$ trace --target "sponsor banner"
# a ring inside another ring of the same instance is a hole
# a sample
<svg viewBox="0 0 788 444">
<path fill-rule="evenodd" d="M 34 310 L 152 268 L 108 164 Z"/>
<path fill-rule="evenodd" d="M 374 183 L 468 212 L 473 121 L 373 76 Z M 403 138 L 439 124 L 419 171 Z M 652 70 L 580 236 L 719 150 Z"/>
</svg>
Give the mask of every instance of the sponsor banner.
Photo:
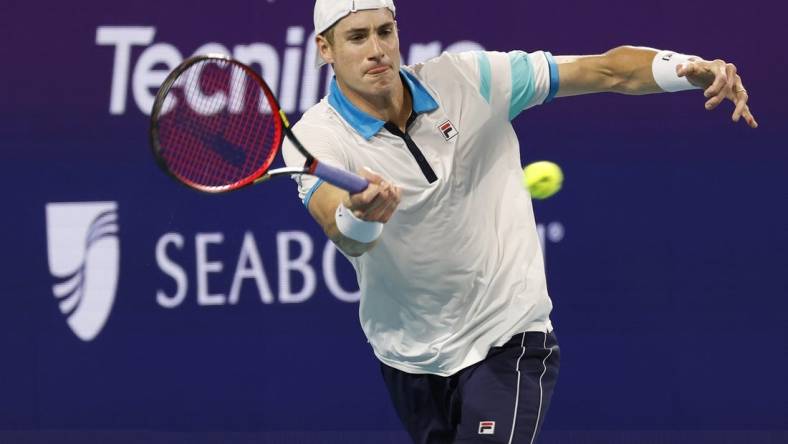
<svg viewBox="0 0 788 444">
<path fill-rule="evenodd" d="M 0 71 L 0 191 L 3 195 L 0 332 L 0 429 L 41 431 L 44 441 L 62 432 L 80 442 L 131 440 L 128 430 L 146 430 L 152 440 L 197 442 L 211 433 L 237 432 L 238 443 L 264 437 L 305 442 L 396 442 L 402 430 L 358 321 L 359 293 L 353 268 L 327 239 L 298 199 L 295 184 L 286 178 L 219 197 L 202 195 L 175 184 L 155 166 L 148 144 L 149 111 L 158 86 L 169 70 L 195 53 L 222 52 L 249 64 L 266 78 L 293 121 L 324 96 L 332 71 L 315 68 L 310 0 L 233 0 L 221 3 L 85 1 L 80 3 L 14 4 L 4 11 L 6 69 Z M 599 53 L 621 44 L 650 45 L 734 61 L 743 75 L 762 128 L 754 132 L 729 122 L 730 108 L 704 113 L 701 92 L 633 97 L 610 95 L 560 99 L 526 112 L 512 123 L 521 141 L 521 163 L 549 159 L 562 165 L 566 179 L 559 195 L 534 204 L 564 368 L 544 426 L 553 442 L 626 441 L 714 442 L 729 435 L 668 433 L 669 429 L 782 429 L 787 416 L 783 400 L 784 349 L 787 231 L 785 113 L 778 95 L 764 90 L 788 74 L 784 63 L 764 63 L 761 53 L 781 51 L 769 30 L 782 29 L 772 5 L 743 9 L 727 0 L 717 8 L 688 11 L 712 23 L 727 23 L 723 10 L 746 16 L 742 39 L 729 39 L 729 28 L 678 20 L 657 1 L 611 15 L 612 5 L 573 1 L 563 5 L 522 3 L 484 7 L 457 5 L 447 14 L 446 3 L 398 1 L 402 60 L 414 64 L 446 51 L 491 50 L 550 50 L 554 54 Z M 644 434 L 550 434 L 550 430 L 625 429 L 653 430 Z M 470 136 L 445 120 L 436 129 L 446 140 Z M 765 435 L 741 433 L 735 442 L 763 442 Z M 0 432 L 0 442 L 26 440 L 15 432 Z M 479 434 L 496 433 L 494 422 L 479 423 Z"/>
</svg>

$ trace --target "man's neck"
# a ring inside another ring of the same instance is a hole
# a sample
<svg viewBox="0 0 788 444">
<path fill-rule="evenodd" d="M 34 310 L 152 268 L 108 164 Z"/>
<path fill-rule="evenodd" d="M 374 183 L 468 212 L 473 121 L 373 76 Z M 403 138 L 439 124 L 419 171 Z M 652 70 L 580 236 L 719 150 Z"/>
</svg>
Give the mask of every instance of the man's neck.
<svg viewBox="0 0 788 444">
<path fill-rule="evenodd" d="M 338 81 L 338 85 L 347 99 L 360 110 L 378 119 L 396 124 L 403 132 L 406 130 L 407 121 L 411 114 L 412 110 L 412 99 L 410 91 L 405 86 L 402 78 L 398 76 L 397 83 L 393 89 L 391 95 L 383 96 L 366 96 L 356 93 Z"/>
</svg>

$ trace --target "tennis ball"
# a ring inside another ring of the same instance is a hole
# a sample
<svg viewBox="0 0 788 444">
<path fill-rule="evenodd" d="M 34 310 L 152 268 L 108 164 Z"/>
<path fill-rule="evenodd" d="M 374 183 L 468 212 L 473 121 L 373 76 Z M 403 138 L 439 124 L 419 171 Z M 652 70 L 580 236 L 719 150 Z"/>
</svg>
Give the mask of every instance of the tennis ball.
<svg viewBox="0 0 788 444">
<path fill-rule="evenodd" d="M 557 164 L 547 161 L 540 161 L 529 164 L 523 169 L 523 183 L 533 198 L 538 199 L 545 199 L 555 194 L 561 189 L 563 181 L 563 174 L 561 169 Z"/>
</svg>

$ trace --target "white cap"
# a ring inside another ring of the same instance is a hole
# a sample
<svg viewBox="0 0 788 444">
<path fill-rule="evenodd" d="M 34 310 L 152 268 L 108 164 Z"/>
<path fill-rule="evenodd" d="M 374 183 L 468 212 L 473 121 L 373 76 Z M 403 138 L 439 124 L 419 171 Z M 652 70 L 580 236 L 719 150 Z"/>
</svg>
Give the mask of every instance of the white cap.
<svg viewBox="0 0 788 444">
<path fill-rule="evenodd" d="M 364 10 L 387 8 L 391 10 L 392 14 L 396 14 L 396 9 L 392 0 L 316 0 L 314 11 L 314 17 L 315 35 L 318 35 L 327 30 L 341 19 L 353 12 Z M 315 66 L 318 68 L 326 63 L 317 50 Z"/>
</svg>

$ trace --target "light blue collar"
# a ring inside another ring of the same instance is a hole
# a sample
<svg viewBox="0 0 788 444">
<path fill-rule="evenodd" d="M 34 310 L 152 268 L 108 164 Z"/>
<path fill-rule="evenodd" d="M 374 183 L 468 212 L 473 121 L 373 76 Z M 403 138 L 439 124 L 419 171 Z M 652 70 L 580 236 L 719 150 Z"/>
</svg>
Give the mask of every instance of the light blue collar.
<svg viewBox="0 0 788 444">
<path fill-rule="evenodd" d="M 328 99 L 329 103 L 340 115 L 349 124 L 363 137 L 368 140 L 374 136 L 387 123 L 360 110 L 343 94 L 334 78 L 331 83 L 330 88 L 330 93 Z M 413 74 L 401 67 L 400 72 L 401 77 L 410 91 L 413 101 L 413 112 L 418 114 L 433 111 L 438 108 L 438 104 L 426 89 Z"/>
</svg>

